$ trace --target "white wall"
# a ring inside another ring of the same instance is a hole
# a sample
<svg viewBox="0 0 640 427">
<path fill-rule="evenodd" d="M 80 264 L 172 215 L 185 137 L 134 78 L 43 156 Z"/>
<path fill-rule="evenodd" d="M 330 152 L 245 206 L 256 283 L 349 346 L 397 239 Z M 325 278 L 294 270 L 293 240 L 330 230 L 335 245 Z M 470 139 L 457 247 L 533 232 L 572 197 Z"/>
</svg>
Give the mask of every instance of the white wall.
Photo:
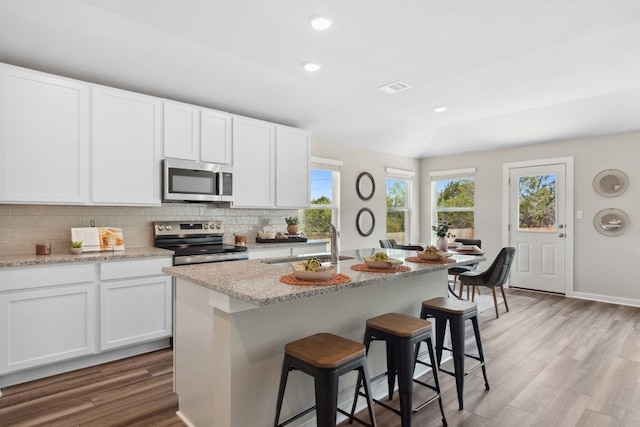
<svg viewBox="0 0 640 427">
<path fill-rule="evenodd" d="M 568 213 L 573 215 L 575 229 L 567 232 L 573 234 L 574 250 L 574 277 L 573 290 L 574 296 L 640 306 L 640 282 L 629 265 L 640 261 L 639 227 L 640 215 L 640 166 L 640 131 L 608 136 L 523 146 L 505 150 L 467 153 L 461 155 L 424 159 L 421 163 L 421 197 L 424 202 L 421 217 L 421 236 L 428 236 L 430 232 L 430 214 L 431 188 L 428 184 L 430 171 L 445 170 L 472 167 L 476 167 L 475 219 L 475 233 L 483 242 L 483 249 L 487 249 L 487 258 L 491 260 L 496 256 L 503 242 L 502 227 L 502 187 L 502 172 L 504 163 L 570 156 L 574 156 L 574 210 L 584 212 L 584 219 L 576 219 L 576 212 Z M 630 216 L 631 225 L 628 231 L 618 237 L 607 237 L 597 232 L 593 226 L 593 216 L 603 208 L 619 208 Z M 611 198 L 601 196 L 593 190 L 593 177 L 604 169 L 618 169 L 629 175 L 630 185 L 625 194 Z M 481 267 L 489 265 L 485 262 Z"/>
<path fill-rule="evenodd" d="M 312 133 L 311 146 L 311 155 L 315 156 L 340 160 L 344 162 L 341 170 L 340 193 L 340 230 L 341 234 L 340 247 L 343 250 L 374 247 L 379 247 L 379 239 L 386 239 L 386 167 L 414 171 L 415 175 L 411 193 L 412 213 L 410 220 L 409 240 L 413 242 L 420 241 L 420 229 L 419 225 L 421 208 L 421 204 L 419 196 L 419 185 L 420 179 L 419 160 L 406 158 L 372 151 L 368 151 L 315 139 Z M 376 187 L 374 195 L 369 201 L 361 201 L 357 195 L 355 184 L 359 174 L 366 171 L 373 175 Z M 361 236 L 357 231 L 355 222 L 358 211 L 364 207 L 368 207 L 374 212 L 375 220 L 375 228 L 372 234 L 366 237 Z"/>
</svg>

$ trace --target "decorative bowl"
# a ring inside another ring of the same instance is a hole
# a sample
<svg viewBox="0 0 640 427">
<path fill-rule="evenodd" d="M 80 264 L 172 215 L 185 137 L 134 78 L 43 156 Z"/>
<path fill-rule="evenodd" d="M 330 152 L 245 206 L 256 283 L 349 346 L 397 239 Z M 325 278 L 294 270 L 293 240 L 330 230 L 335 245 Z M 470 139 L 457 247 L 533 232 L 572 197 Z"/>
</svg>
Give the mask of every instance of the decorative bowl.
<svg viewBox="0 0 640 427">
<path fill-rule="evenodd" d="M 309 281 L 313 281 L 324 280 L 329 279 L 334 272 L 335 266 L 331 265 L 321 266 L 315 271 L 309 271 L 305 270 L 306 262 L 298 262 L 291 264 L 295 277 L 301 280 Z"/>
<path fill-rule="evenodd" d="M 418 255 L 421 259 L 426 260 L 443 260 L 447 258 L 451 257 L 451 254 L 447 252 L 429 253 L 418 252 Z"/>
<path fill-rule="evenodd" d="M 372 258 L 374 257 L 364 257 L 364 264 L 371 268 L 378 269 L 390 269 L 394 267 L 403 263 L 403 261 L 401 260 L 391 258 L 381 261 L 377 261 Z"/>
</svg>

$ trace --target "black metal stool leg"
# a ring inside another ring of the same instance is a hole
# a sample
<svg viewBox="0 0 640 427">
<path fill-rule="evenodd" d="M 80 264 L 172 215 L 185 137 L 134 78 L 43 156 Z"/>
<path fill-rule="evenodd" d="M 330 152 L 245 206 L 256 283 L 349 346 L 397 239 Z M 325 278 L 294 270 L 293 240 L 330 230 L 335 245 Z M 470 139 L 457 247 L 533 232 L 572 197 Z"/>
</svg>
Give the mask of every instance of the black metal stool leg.
<svg viewBox="0 0 640 427">
<path fill-rule="evenodd" d="M 317 422 L 317 427 L 335 427 L 337 418 L 338 377 L 337 375 L 320 375 L 315 377 L 316 410 Z"/>
<path fill-rule="evenodd" d="M 477 317 L 472 317 L 471 319 L 474 331 L 477 347 L 479 354 L 479 358 L 481 363 L 481 367 L 483 375 L 485 382 L 485 389 L 490 391 L 490 388 L 486 371 L 485 362 L 482 345 L 479 327 Z"/>
<path fill-rule="evenodd" d="M 464 369 L 464 361 L 465 353 L 464 355 L 465 334 L 464 321 L 460 316 L 450 319 L 451 337 L 454 368 L 457 392 L 459 404 L 459 409 L 463 410 L 463 394 L 465 370 Z"/>
<path fill-rule="evenodd" d="M 410 427 L 412 414 L 412 400 L 413 380 L 414 364 L 412 342 L 408 340 L 403 340 L 395 346 L 396 361 L 398 365 L 398 384 L 400 405 L 401 421 L 402 427 Z"/>
<path fill-rule="evenodd" d="M 278 426 L 286 386 L 288 377 L 288 374 L 290 370 L 288 361 L 285 356 L 283 363 L 279 388 L 277 403 L 277 407 L 274 424 L 274 427 Z"/>
</svg>

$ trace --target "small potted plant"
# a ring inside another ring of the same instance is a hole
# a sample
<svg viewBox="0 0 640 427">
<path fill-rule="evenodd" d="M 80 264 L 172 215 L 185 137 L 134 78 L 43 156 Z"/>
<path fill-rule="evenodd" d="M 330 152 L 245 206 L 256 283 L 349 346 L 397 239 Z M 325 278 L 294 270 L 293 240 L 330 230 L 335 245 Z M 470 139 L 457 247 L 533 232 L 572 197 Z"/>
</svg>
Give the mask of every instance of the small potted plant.
<svg viewBox="0 0 640 427">
<path fill-rule="evenodd" d="M 437 237 L 436 245 L 435 245 L 438 250 L 446 250 L 448 245 L 447 238 L 451 237 L 455 237 L 450 234 L 449 230 L 451 223 L 445 220 L 441 220 L 437 225 L 433 225 L 432 229 L 435 233 Z"/>
<path fill-rule="evenodd" d="M 72 254 L 81 254 L 83 250 L 82 249 L 83 241 L 72 241 L 70 250 Z"/>
<path fill-rule="evenodd" d="M 294 216 L 290 216 L 284 219 L 288 225 L 287 226 L 287 232 L 289 235 L 293 235 L 298 234 L 298 218 Z"/>
</svg>

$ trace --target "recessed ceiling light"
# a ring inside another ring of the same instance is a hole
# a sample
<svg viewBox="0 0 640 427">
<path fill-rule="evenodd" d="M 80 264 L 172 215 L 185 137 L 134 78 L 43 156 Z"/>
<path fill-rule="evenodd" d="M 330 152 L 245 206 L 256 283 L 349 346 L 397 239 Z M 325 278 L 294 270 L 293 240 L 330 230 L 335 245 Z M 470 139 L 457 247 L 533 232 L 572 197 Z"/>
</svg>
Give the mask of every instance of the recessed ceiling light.
<svg viewBox="0 0 640 427">
<path fill-rule="evenodd" d="M 311 62 L 306 62 L 302 64 L 303 68 L 307 71 L 312 72 L 318 71 L 321 67 L 321 65 L 317 63 Z"/>
<path fill-rule="evenodd" d="M 314 15 L 309 18 L 309 24 L 314 28 L 318 30 L 323 30 L 327 29 L 332 25 L 333 21 L 331 17 L 324 15 Z"/>
<path fill-rule="evenodd" d="M 440 113 L 444 112 L 448 109 L 447 108 L 446 106 L 438 106 L 434 108 L 434 110 L 435 112 Z"/>
</svg>

